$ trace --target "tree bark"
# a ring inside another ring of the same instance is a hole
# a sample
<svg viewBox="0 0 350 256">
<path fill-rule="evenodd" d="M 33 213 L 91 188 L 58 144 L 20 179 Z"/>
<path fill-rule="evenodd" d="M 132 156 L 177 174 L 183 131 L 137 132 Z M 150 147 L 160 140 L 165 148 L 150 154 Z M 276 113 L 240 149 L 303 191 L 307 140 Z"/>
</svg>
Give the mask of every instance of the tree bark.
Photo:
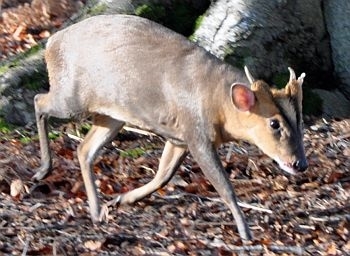
<svg viewBox="0 0 350 256">
<path fill-rule="evenodd" d="M 323 90 L 316 90 L 324 103 L 323 109 L 325 116 L 350 117 L 349 89 L 350 79 L 350 2 L 346 0 L 335 1 L 325 0 L 324 8 L 326 13 L 328 32 L 326 29 L 322 1 L 316 0 L 274 0 L 270 1 L 258 0 L 216 0 L 211 6 L 205 15 L 199 27 L 195 32 L 193 36 L 194 41 L 216 56 L 240 68 L 247 65 L 252 72 L 254 77 L 263 79 L 279 86 L 284 86 L 288 79 L 287 67 L 289 66 L 295 69 L 297 73 L 306 72 L 305 87 L 324 89 L 338 89 L 334 93 Z M 334 62 L 335 70 L 341 81 L 340 85 L 334 77 L 332 59 Z M 337 98 L 342 101 L 342 108 L 333 101 Z M 332 37 L 329 41 L 328 31 Z M 332 53 L 330 46 L 332 42 Z"/>
<path fill-rule="evenodd" d="M 7 122 L 18 125 L 25 125 L 34 121 L 35 120 L 34 111 L 33 99 L 36 93 L 47 84 L 47 77 L 43 54 L 43 50 L 40 50 L 36 53 L 21 60 L 17 60 L 15 66 L 11 68 L 6 72 L 0 75 L 0 112 Z"/>
<path fill-rule="evenodd" d="M 291 66 L 298 71 L 306 72 L 309 80 L 311 74 L 328 72 L 331 68 L 330 50 L 329 50 L 320 2 L 316 0 L 281 1 L 277 0 L 268 1 L 260 0 L 218 0 L 211 6 L 198 29 L 194 34 L 194 40 L 200 45 L 218 57 L 238 66 L 248 65 L 254 75 L 261 78 L 273 80 L 275 72 L 288 73 L 287 67 Z"/>
<path fill-rule="evenodd" d="M 325 19 L 328 30 L 330 36 L 332 52 L 334 67 L 336 75 L 340 80 L 340 89 L 349 100 L 350 98 L 350 0 L 339 0 L 335 1 L 329 0 L 324 0 L 324 7 Z"/>
</svg>

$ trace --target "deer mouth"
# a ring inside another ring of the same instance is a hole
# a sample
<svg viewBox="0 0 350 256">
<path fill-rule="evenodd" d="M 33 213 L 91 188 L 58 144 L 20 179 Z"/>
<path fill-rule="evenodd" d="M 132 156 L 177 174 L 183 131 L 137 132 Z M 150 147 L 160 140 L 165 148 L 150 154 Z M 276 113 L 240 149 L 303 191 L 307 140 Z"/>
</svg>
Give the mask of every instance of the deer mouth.
<svg viewBox="0 0 350 256">
<path fill-rule="evenodd" d="M 289 162 L 285 162 L 280 160 L 281 159 L 276 158 L 275 160 L 278 164 L 281 169 L 286 172 L 292 175 L 296 175 L 298 173 L 296 169 L 293 167 L 293 163 Z"/>
</svg>

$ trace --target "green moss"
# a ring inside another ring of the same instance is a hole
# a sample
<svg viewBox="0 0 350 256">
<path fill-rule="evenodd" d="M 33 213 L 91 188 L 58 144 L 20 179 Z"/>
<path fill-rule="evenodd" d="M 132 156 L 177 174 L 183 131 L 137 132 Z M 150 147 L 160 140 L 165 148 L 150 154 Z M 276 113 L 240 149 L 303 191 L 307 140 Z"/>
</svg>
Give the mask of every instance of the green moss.
<svg viewBox="0 0 350 256">
<path fill-rule="evenodd" d="M 195 41 L 195 39 L 194 34 L 191 35 L 187 38 L 191 41 Z"/>
<path fill-rule="evenodd" d="M 43 49 L 43 45 L 41 44 L 37 44 L 39 45 L 34 46 L 28 50 L 22 53 L 16 55 L 16 56 L 9 60 L 4 63 L 3 64 L 0 68 L 0 75 L 1 75 L 7 72 L 12 68 L 15 68 L 21 66 L 25 61 L 27 59 L 32 56 L 36 54 Z M 38 69 L 30 76 L 24 76 L 22 81 L 21 82 L 25 87 L 29 89 L 36 90 L 40 88 L 45 84 L 47 83 L 47 77 L 46 70 L 44 66 L 40 67 L 38 65 Z"/>
<path fill-rule="evenodd" d="M 164 17 L 166 16 L 166 12 L 165 7 L 159 4 L 142 4 L 135 9 L 135 13 L 138 17 L 139 16 L 158 22 L 161 22 Z"/>
<path fill-rule="evenodd" d="M 43 44 L 40 44 L 33 46 L 29 49 L 26 51 L 22 53 L 17 54 L 8 64 L 9 68 L 19 66 L 23 60 L 30 57 L 34 55 L 44 48 Z"/>
<path fill-rule="evenodd" d="M 199 15 L 195 21 L 193 31 L 193 33 L 199 28 L 202 23 L 204 16 L 205 15 L 200 15 L 200 17 Z M 194 41 L 195 39 L 194 34 L 193 34 L 191 35 L 190 35 L 188 39 L 191 41 Z"/>
<path fill-rule="evenodd" d="M 200 26 L 201 25 L 204 18 L 204 15 L 200 15 L 200 17 L 199 15 L 195 21 L 194 27 L 194 31 L 196 31 Z"/>
<path fill-rule="evenodd" d="M 0 75 L 2 75 L 8 71 L 9 69 L 9 65 L 7 64 L 3 64 L 5 65 L 0 66 Z"/>
<path fill-rule="evenodd" d="M 19 66 L 23 60 L 35 54 L 40 51 L 44 47 L 40 44 L 37 45 L 32 47 L 26 51 L 22 53 L 20 53 L 6 61 L 0 63 L 0 75 L 4 74 L 5 73 L 11 68 L 13 68 Z"/>
<path fill-rule="evenodd" d="M 89 10 L 87 14 L 91 16 L 94 16 L 105 13 L 108 7 L 107 4 L 103 3 L 99 4 L 97 4 L 90 9 Z"/>
<path fill-rule="evenodd" d="M 23 78 L 22 83 L 27 89 L 34 90 L 34 91 L 38 90 L 44 86 L 47 82 L 47 76 L 46 72 L 39 70 L 38 70 L 31 75 L 32 76 L 27 76 Z"/>
<path fill-rule="evenodd" d="M 27 58 L 34 55 L 39 52 L 39 51 L 43 49 L 43 45 L 39 44 L 34 46 L 33 46 L 22 54 L 22 58 Z"/>
<path fill-rule="evenodd" d="M 23 144 L 28 144 L 34 140 L 32 138 L 28 136 L 25 136 L 20 138 L 20 142 Z"/>
<path fill-rule="evenodd" d="M 0 119 L 0 133 L 5 134 L 7 134 L 11 132 L 14 128 L 13 126 L 9 124 L 4 120 L 1 117 Z"/>
</svg>

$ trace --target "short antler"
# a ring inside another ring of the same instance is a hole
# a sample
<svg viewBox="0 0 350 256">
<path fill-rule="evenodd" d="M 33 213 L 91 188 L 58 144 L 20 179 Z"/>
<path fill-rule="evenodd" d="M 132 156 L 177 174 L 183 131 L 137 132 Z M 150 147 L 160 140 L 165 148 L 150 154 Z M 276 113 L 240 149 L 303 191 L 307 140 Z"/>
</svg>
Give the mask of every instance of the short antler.
<svg viewBox="0 0 350 256">
<path fill-rule="evenodd" d="M 303 83 L 304 79 L 306 75 L 305 73 L 302 73 L 298 78 L 297 80 L 299 85 L 301 86 Z"/>
<path fill-rule="evenodd" d="M 289 73 L 290 71 L 290 76 L 289 83 L 290 83 L 294 80 L 296 80 L 296 75 L 294 71 L 291 67 L 288 67 Z"/>
<path fill-rule="evenodd" d="M 250 83 L 253 84 L 255 80 L 251 74 L 247 66 L 244 66 L 245 73 Z"/>
</svg>

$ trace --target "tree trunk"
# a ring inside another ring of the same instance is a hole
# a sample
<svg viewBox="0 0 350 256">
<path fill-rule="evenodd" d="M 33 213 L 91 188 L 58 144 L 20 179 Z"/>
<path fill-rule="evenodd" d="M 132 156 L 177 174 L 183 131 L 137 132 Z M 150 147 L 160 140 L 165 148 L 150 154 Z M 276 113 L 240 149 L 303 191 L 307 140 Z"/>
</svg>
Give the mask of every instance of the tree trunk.
<svg viewBox="0 0 350 256">
<path fill-rule="evenodd" d="M 340 90 L 350 99 L 350 0 L 339 0 L 335 1 L 329 0 L 324 0 L 324 8 L 326 24 L 327 26 L 331 41 L 332 55 L 336 76 L 340 79 Z"/>
<path fill-rule="evenodd" d="M 332 58 L 334 66 L 334 70 L 336 79 L 332 83 L 340 83 L 337 89 L 333 91 L 319 90 L 315 90 L 323 101 L 323 111 L 326 116 L 331 117 L 350 117 L 350 42 L 350 0 L 336 0 L 338 1 L 324 0 L 324 12 L 327 29 L 330 36 L 330 41 L 332 52 Z"/>
<path fill-rule="evenodd" d="M 312 74 L 321 72 L 324 74 L 331 69 L 331 59 L 323 19 L 320 1 L 316 0 L 281 1 L 247 0 L 218 0 L 211 7 L 205 16 L 200 26 L 193 36 L 196 42 L 218 57 L 226 60 L 236 66 L 248 65 L 254 75 L 263 79 L 273 80 L 275 72 L 288 73 L 287 67 L 291 66 L 298 71 L 306 72 L 309 81 Z"/>
<path fill-rule="evenodd" d="M 27 56 L 22 59 L 16 59 L 16 64 L 7 71 L 0 75 L 0 112 L 7 122 L 18 125 L 25 125 L 34 121 L 35 120 L 33 99 L 36 93 L 44 88 L 47 83 L 47 77 L 43 54 L 43 50 L 41 49 L 31 56 Z"/>
<path fill-rule="evenodd" d="M 265 1 L 261 0 L 217 0 L 210 7 L 193 36 L 194 41 L 218 57 L 240 68 L 247 64 L 255 77 L 264 79 L 278 86 L 284 86 L 288 78 L 287 66 L 295 69 L 297 73 L 306 72 L 305 86 L 310 88 L 333 89 L 339 88 L 345 95 L 341 95 L 337 90 L 333 96 L 330 92 L 322 90 L 316 90 L 324 101 L 323 109 L 328 116 L 350 116 L 350 105 L 346 98 L 349 94 L 350 74 L 350 18 L 349 14 L 350 4 L 348 0 L 333 1 L 325 0 L 325 6 L 327 17 L 327 22 L 332 41 L 333 58 L 336 71 L 343 83 L 338 84 L 333 75 L 333 67 L 330 43 L 323 16 L 322 1 L 316 0 L 298 0 L 294 1 L 282 0 Z M 334 104 L 333 98 L 342 99 L 342 109 L 337 109 L 338 104 Z M 315 101 L 311 99 L 306 99 L 306 104 L 313 105 Z"/>
</svg>

